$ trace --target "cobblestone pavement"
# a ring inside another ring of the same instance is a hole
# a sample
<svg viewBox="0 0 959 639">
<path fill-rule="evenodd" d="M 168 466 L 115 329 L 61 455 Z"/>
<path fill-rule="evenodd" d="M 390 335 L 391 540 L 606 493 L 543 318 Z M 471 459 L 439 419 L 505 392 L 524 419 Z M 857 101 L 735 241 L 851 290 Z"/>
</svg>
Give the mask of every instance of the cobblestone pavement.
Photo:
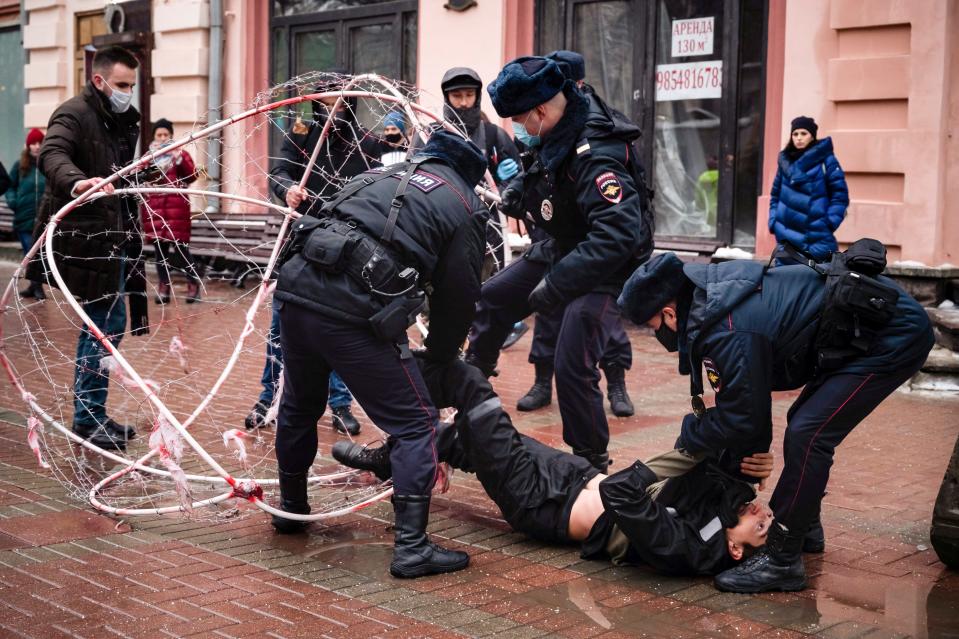
<svg viewBox="0 0 959 639">
<path fill-rule="evenodd" d="M 617 568 L 603 562 L 582 561 L 575 548 L 546 546 L 509 531 L 475 479 L 457 473 L 450 492 L 435 498 L 429 530 L 438 541 L 471 553 L 471 568 L 453 575 L 409 581 L 393 580 L 386 571 L 391 551 L 391 508 L 382 503 L 295 536 L 274 535 L 265 515 L 240 509 L 241 516 L 194 522 L 178 516 L 116 519 L 98 515 L 39 466 L 26 443 L 24 407 L 7 383 L 2 385 L 0 420 L 0 636 L 33 637 L 560 637 L 930 637 L 959 636 L 959 575 L 946 570 L 929 547 L 928 530 L 933 501 L 959 429 L 959 401 L 897 393 L 872 414 L 839 449 L 823 511 L 828 551 L 805 559 L 812 587 L 803 593 L 744 596 L 718 593 L 707 579 L 665 578 L 641 567 Z M 157 380 L 173 379 L 176 366 L 159 346 L 180 330 L 190 348 L 191 375 L 181 373 L 165 398 L 179 414 L 192 406 L 222 366 L 228 344 L 241 328 L 242 308 L 224 302 L 236 295 L 224 286 L 211 286 L 207 299 L 183 321 L 166 321 L 143 343 L 127 337 L 122 351 Z M 613 470 L 671 447 L 687 405 L 688 383 L 675 373 L 675 361 L 650 336 L 631 328 L 635 365 L 626 378 L 638 411 L 631 419 L 611 418 Z M 242 357 L 221 398 L 196 424 L 196 436 L 212 451 L 223 429 L 240 425 L 257 392 L 262 343 L 256 342 Z M 69 418 L 69 405 L 54 390 L 73 374 L 67 355 L 45 361 L 33 356 L 8 313 L 4 345 L 35 393 L 61 418 Z M 530 332 L 503 357 L 495 387 L 510 408 L 532 383 L 532 367 L 526 363 Z M 553 445 L 562 445 L 556 403 L 534 414 L 511 411 L 519 430 Z M 47 346 L 70 354 L 75 333 L 50 301 L 31 309 L 38 325 L 49 329 Z M 131 397 L 111 387 L 111 410 L 136 419 L 142 432 L 149 428 Z M 775 451 L 780 450 L 786 410 L 796 393 L 780 393 L 774 398 Z M 321 455 L 335 439 L 326 414 L 320 424 Z M 364 417 L 363 441 L 376 438 Z M 260 312 L 256 325 L 262 331 L 268 316 Z"/>
</svg>

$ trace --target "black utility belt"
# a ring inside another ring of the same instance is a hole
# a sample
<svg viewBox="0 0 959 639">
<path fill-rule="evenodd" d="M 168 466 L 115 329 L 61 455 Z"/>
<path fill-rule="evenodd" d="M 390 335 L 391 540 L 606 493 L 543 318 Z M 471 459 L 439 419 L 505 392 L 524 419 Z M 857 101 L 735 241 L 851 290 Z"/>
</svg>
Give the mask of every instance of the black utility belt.
<svg viewBox="0 0 959 639">
<path fill-rule="evenodd" d="M 392 251 L 367 235 L 352 224 L 339 220 L 326 218 L 307 223 L 306 228 L 299 224 L 296 229 L 298 236 L 295 241 L 294 251 L 298 250 L 306 261 L 325 272 L 346 274 L 362 285 L 370 293 L 382 299 L 414 294 L 420 289 L 419 274 L 415 269 L 403 265 Z"/>
<path fill-rule="evenodd" d="M 348 222 L 326 218 L 297 225 L 296 230 L 298 234 L 293 250 L 298 250 L 306 261 L 324 272 L 345 274 L 359 283 L 384 306 L 370 318 L 370 328 L 378 338 L 389 341 L 404 341 L 405 332 L 425 306 L 424 286 L 419 283 L 419 273 L 414 269 L 403 265 L 390 250 Z"/>
</svg>

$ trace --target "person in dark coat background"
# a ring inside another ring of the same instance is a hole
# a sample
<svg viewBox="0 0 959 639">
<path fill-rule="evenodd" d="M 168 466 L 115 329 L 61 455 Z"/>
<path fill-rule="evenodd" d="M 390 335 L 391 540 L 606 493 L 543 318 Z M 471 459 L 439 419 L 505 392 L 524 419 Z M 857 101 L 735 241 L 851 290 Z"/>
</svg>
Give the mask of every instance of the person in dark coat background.
<svg viewBox="0 0 959 639">
<path fill-rule="evenodd" d="M 14 163 L 9 175 L 10 189 L 6 194 L 8 204 L 14 214 L 13 223 L 14 232 L 21 244 L 25 255 L 33 245 L 33 230 L 37 210 L 47 182 L 38 167 L 38 158 L 44 135 L 40 129 L 34 128 L 27 134 L 25 147 L 18 161 Z M 27 288 L 19 292 L 21 297 L 41 300 L 45 299 L 42 283 L 30 281 Z"/>
<path fill-rule="evenodd" d="M 147 332 L 145 281 L 143 276 L 141 231 L 135 203 L 129 198 L 103 197 L 79 207 L 61 220 L 52 241 L 53 256 L 41 252 L 28 269 L 29 279 L 42 282 L 48 275 L 45 264 L 53 258 L 70 292 L 80 301 L 97 330 L 84 325 L 79 334 L 74 384 L 73 432 L 104 449 L 125 449 L 126 441 L 136 435 L 135 429 L 107 417 L 106 407 L 110 373 L 99 366 L 107 351 L 94 333 L 102 333 L 116 347 L 126 331 L 127 314 L 123 297 L 130 299 L 130 332 L 135 335 Z M 113 45 L 97 51 L 92 63 L 93 77 L 80 94 L 64 102 L 52 113 L 40 151 L 39 166 L 47 181 L 35 224 L 34 239 L 38 238 L 53 215 L 65 205 L 133 160 L 139 133 L 139 113 L 131 105 L 139 63 L 129 51 Z M 115 186 L 108 184 L 102 191 L 112 195 Z"/>
<path fill-rule="evenodd" d="M 734 471 L 742 457 L 768 450 L 772 440 L 771 392 L 804 388 L 788 412 L 783 454 L 784 467 L 770 502 L 776 521 L 769 531 L 766 547 L 744 563 L 717 576 L 715 582 L 721 591 L 756 592 L 771 590 L 800 590 L 807 587 L 801 551 L 822 552 L 825 542 L 818 518 L 835 450 L 846 436 L 891 393 L 920 369 L 934 342 L 931 324 L 923 308 L 889 279 L 878 275 L 879 282 L 899 292 L 893 317 L 878 332 L 866 351 L 848 356 L 831 367 L 824 366 L 818 336 L 824 314 L 825 277 L 806 264 L 767 269 L 757 262 L 743 260 L 714 264 L 683 264 L 674 253 L 661 254 L 639 268 L 628 280 L 618 301 L 628 319 L 654 329 L 657 340 L 670 352 L 679 352 L 679 373 L 691 376 L 691 395 L 697 399 L 703 392 L 703 368 L 715 395 L 715 407 L 705 408 L 700 399 L 683 421 L 676 447 L 692 454 L 727 451 L 726 470 Z"/>
<path fill-rule="evenodd" d="M 845 217 L 850 200 L 844 173 L 834 154 L 831 138 L 817 139 L 818 126 L 813 118 L 800 116 L 792 120 L 790 140 L 779 155 L 777 172 L 770 193 L 769 231 L 775 235 L 779 244 L 776 255 L 779 264 L 795 263 L 794 259 L 784 254 L 781 246 L 786 242 L 819 262 L 824 262 L 839 248 L 834 234 Z"/>
<path fill-rule="evenodd" d="M 270 174 L 273 194 L 290 207 L 305 215 L 318 215 L 322 204 L 336 193 L 344 184 L 357 175 L 380 165 L 381 142 L 358 124 L 355 117 L 356 98 L 345 99 L 333 112 L 338 98 L 328 97 L 312 102 L 312 119 L 308 124 L 298 119 L 284 137 L 279 157 Z M 274 304 L 266 347 L 266 358 L 261 378 L 262 391 L 244 423 L 247 430 L 267 426 L 266 417 L 277 393 L 283 359 L 280 343 L 280 316 Z M 334 430 L 354 436 L 360 432 L 361 426 L 351 411 L 353 396 L 335 370 L 329 380 L 329 404 Z M 325 124 L 330 117 L 333 122 L 304 188 L 299 184 Z M 319 93 L 342 89 L 345 70 L 339 69 L 330 73 L 314 90 Z"/>
<path fill-rule="evenodd" d="M 194 260 L 189 250 L 192 223 L 189 196 L 171 193 L 149 195 L 141 208 L 144 233 L 146 239 L 154 243 L 156 266 L 159 281 L 156 302 L 160 304 L 168 303 L 171 296 L 170 263 L 175 257 L 189 280 L 186 303 L 194 303 L 200 299 L 200 283 Z M 182 148 L 156 158 L 155 163 L 159 176 L 153 185 L 164 187 L 184 187 L 197 179 L 194 161 L 188 152 Z M 168 120 L 161 118 L 152 125 L 154 139 L 150 146 L 152 152 L 170 143 L 173 135 L 173 124 Z"/>
</svg>

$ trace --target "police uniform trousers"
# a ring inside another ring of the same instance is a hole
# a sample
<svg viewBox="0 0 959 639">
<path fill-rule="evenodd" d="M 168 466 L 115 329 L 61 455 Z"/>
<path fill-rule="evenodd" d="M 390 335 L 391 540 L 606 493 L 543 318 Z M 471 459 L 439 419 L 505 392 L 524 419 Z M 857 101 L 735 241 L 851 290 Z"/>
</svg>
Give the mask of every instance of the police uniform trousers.
<svg viewBox="0 0 959 639">
<path fill-rule="evenodd" d="M 561 308 L 549 314 L 538 314 L 536 318 L 528 361 L 533 364 L 548 364 L 553 367 L 555 356 L 556 342 L 560 330 L 565 309 Z M 632 362 L 632 348 L 622 320 L 613 328 L 608 345 L 598 365 L 604 370 L 615 367 L 630 370 Z"/>
<path fill-rule="evenodd" d="M 563 309 L 556 340 L 554 364 L 557 397 L 563 424 L 563 440 L 574 449 L 602 453 L 608 449 L 609 433 L 602 392 L 599 387 L 600 374 L 597 365 L 606 351 L 615 330 L 622 327 L 620 312 L 614 296 L 607 293 L 588 293 L 570 301 Z M 504 341 L 515 323 L 529 316 L 532 311 L 528 302 L 528 296 L 550 268 L 548 264 L 523 258 L 514 262 L 483 285 L 481 297 L 471 331 L 469 352 L 484 362 L 495 362 Z"/>
<path fill-rule="evenodd" d="M 275 300 L 279 306 L 281 347 L 284 360 L 283 392 L 279 409 L 275 448 L 279 469 L 290 474 L 308 471 L 317 453 L 317 423 L 326 408 L 329 378 L 332 369 L 337 371 L 372 421 L 392 437 L 391 459 L 395 494 L 401 495 L 429 495 L 435 482 L 436 468 L 435 429 L 438 417 L 415 361 L 410 357 L 403 359 L 396 344 L 377 339 L 367 327 L 331 318 L 293 303 Z"/>
<path fill-rule="evenodd" d="M 770 501 L 776 520 L 792 531 L 803 533 L 819 514 L 836 448 L 853 429 L 864 419 L 890 394 L 920 369 L 924 361 L 909 363 L 894 371 L 879 373 L 844 373 L 840 371 L 822 376 L 807 384 L 798 398 L 788 411 L 783 454 L 784 461 L 783 470 Z"/>
<path fill-rule="evenodd" d="M 599 473 L 586 459 L 552 448 L 519 433 L 515 428 L 489 383 L 478 370 L 459 360 L 447 365 L 423 365 L 423 374 L 432 396 L 438 400 L 445 398 L 444 405 L 455 405 L 460 409 L 453 425 L 440 426 L 443 431 L 439 438 L 439 459 L 476 474 L 478 480 L 513 529 L 543 541 L 555 543 L 568 543 L 569 518 L 574 503 L 585 485 Z M 456 438 L 449 436 L 455 427 Z M 391 447 L 391 461 L 395 458 Z"/>
</svg>

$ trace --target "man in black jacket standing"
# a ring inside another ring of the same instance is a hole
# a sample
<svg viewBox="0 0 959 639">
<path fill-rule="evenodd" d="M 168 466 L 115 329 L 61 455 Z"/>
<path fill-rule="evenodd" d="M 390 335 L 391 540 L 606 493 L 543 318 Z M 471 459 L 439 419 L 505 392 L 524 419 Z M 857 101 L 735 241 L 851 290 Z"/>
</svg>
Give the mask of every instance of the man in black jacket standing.
<svg viewBox="0 0 959 639">
<path fill-rule="evenodd" d="M 124 449 L 126 440 L 136 435 L 133 428 L 116 422 L 105 415 L 110 372 L 101 368 L 101 360 L 106 354 L 101 339 L 118 346 L 126 329 L 126 310 L 122 294 L 133 277 L 142 274 L 140 231 L 136 206 L 124 198 L 108 197 L 91 202 L 69 213 L 59 224 L 53 239 L 53 257 L 71 293 L 81 301 L 94 326 L 84 326 L 79 335 L 74 383 L 73 432 L 104 449 Z M 133 160 L 139 131 L 139 113 L 131 105 L 138 67 L 136 58 L 123 48 L 113 46 L 97 51 L 92 64 L 93 77 L 81 94 L 66 101 L 52 114 L 39 156 L 39 166 L 47 181 L 35 226 L 35 236 L 44 229 L 52 216 L 68 202 L 102 182 L 104 178 Z M 131 329 L 134 335 L 146 328 L 146 296 L 131 296 Z M 33 281 L 43 281 L 40 260 L 33 262 L 28 274 Z M 104 187 L 104 192 L 113 193 L 113 184 Z M 44 251 L 41 260 L 49 260 Z"/>
<path fill-rule="evenodd" d="M 535 220 L 554 240 L 536 244 L 519 260 L 485 284 L 471 338 L 467 361 L 492 376 L 500 348 L 515 322 L 534 312 L 547 314 L 565 306 L 557 342 L 555 364 L 557 392 L 566 443 L 601 471 L 607 469 L 609 435 L 597 365 L 620 318 L 615 299 L 628 275 L 652 253 L 652 225 L 645 202 L 645 189 L 631 142 L 640 134 L 636 127 L 615 117 L 598 97 L 581 93 L 556 62 L 542 57 L 524 57 L 507 64 L 488 90 L 498 114 L 512 119 L 517 138 L 530 149 L 534 158 L 520 189 L 503 191 L 504 204 L 521 197 L 523 211 L 531 211 Z"/>
<path fill-rule="evenodd" d="M 930 321 L 920 305 L 888 279 L 877 275 L 877 283 L 899 293 L 886 324 L 875 328 L 873 340 L 858 353 L 849 351 L 840 359 L 829 359 L 838 352 L 823 336 L 824 319 L 836 310 L 826 299 L 826 279 L 807 265 L 785 266 L 768 270 L 760 263 L 742 260 L 715 264 L 684 264 L 672 253 L 663 253 L 639 268 L 627 281 L 619 301 L 625 315 L 634 322 L 647 324 L 667 351 L 679 353 L 679 373 L 690 375 L 694 412 L 685 416 L 676 448 L 695 454 L 724 450 L 730 453 L 729 464 L 735 468 L 740 457 L 768 449 L 772 438 L 771 391 L 804 389 L 788 411 L 784 447 L 784 467 L 770 502 L 776 518 L 765 548 L 740 566 L 718 575 L 715 582 L 719 589 L 737 592 L 805 589 L 806 583 L 801 551 L 823 551 L 824 540 L 818 518 L 836 447 L 881 401 L 919 370 L 934 342 Z M 707 409 L 701 399 L 704 371 L 715 396 L 715 406 Z M 856 334 L 872 331 L 866 317 L 856 316 Z"/>
<path fill-rule="evenodd" d="M 425 532 L 437 466 L 434 436 L 438 416 L 408 347 L 406 331 L 429 295 L 431 319 L 425 358 L 443 363 L 457 358 L 478 300 L 488 210 L 472 191 L 486 171 L 486 160 L 472 143 L 448 131 L 434 131 L 425 147 L 409 161 L 359 175 L 323 208 L 322 220 L 307 215 L 296 223 L 291 243 L 292 257 L 281 267 L 275 297 L 281 320 L 281 346 L 284 353 L 284 390 L 279 411 L 276 444 L 282 510 L 294 513 L 308 514 L 307 477 L 317 451 L 316 423 L 325 408 L 327 379 L 332 369 L 338 371 L 374 423 L 396 439 L 390 455 L 394 471 L 395 549 L 390 571 L 394 576 L 409 578 L 463 569 L 470 558 L 464 553 L 448 551 L 430 543 Z M 303 524 L 275 516 L 273 525 L 281 532 L 297 532 Z"/>
</svg>

